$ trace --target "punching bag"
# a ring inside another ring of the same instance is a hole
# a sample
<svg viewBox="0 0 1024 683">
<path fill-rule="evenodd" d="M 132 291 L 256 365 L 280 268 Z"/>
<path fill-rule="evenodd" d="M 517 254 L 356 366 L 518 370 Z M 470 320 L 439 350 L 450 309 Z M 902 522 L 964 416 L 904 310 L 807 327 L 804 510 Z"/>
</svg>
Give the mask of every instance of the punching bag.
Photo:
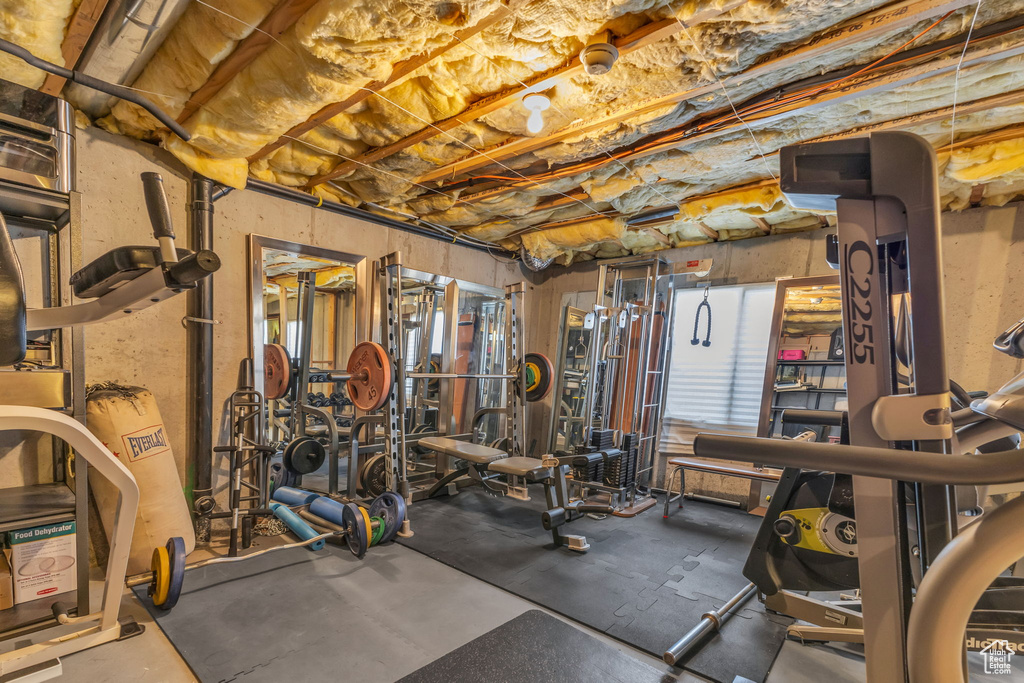
<svg viewBox="0 0 1024 683">
<path fill-rule="evenodd" d="M 180 536 L 185 540 L 186 554 L 195 549 L 195 537 L 191 516 L 164 425 L 153 395 L 147 389 L 104 384 L 89 388 L 87 402 L 87 427 L 135 477 L 140 491 L 140 499 L 132 541 L 128 567 L 128 575 L 150 571 L 153 548 L 165 546 L 169 537 Z M 95 470 L 90 470 L 89 481 L 107 537 L 111 537 L 118 496 L 118 490 Z"/>
</svg>

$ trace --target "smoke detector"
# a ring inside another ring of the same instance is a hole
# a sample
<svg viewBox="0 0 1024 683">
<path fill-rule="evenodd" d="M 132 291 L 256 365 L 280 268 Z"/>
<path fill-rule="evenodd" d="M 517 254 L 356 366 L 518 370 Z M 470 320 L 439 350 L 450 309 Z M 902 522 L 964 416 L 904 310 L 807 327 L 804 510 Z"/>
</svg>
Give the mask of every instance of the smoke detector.
<svg viewBox="0 0 1024 683">
<path fill-rule="evenodd" d="M 588 74 L 595 76 L 603 75 L 609 72 L 619 56 L 618 50 L 611 42 L 611 34 L 609 30 L 596 35 L 589 40 L 587 45 L 581 52 L 579 56 L 580 60 Z"/>
</svg>

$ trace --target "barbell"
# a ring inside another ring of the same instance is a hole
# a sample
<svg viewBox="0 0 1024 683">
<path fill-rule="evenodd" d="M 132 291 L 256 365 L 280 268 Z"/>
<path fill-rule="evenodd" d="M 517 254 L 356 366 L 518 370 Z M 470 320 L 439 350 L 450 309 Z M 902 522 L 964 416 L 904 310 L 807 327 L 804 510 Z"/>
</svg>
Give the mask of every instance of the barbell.
<svg viewBox="0 0 1024 683">
<path fill-rule="evenodd" d="M 369 547 L 391 541 L 397 534 L 405 519 L 406 511 L 405 501 L 398 495 L 389 491 L 377 497 L 367 509 L 352 503 L 343 503 L 314 494 L 308 508 L 319 522 L 325 522 L 331 528 L 328 532 L 303 538 L 299 542 L 270 547 L 247 555 L 235 557 L 214 557 L 186 565 L 185 543 L 181 537 L 170 537 L 165 546 L 154 548 L 150 574 L 133 578 L 126 582 L 129 587 L 148 583 L 148 594 L 157 608 L 168 611 L 176 605 L 180 597 L 186 571 L 215 564 L 243 561 L 271 552 L 305 546 L 320 549 L 328 537 L 343 537 L 353 555 L 361 559 Z M 302 535 L 286 519 L 297 516 L 286 506 L 278 504 L 275 513 L 295 533 Z"/>
<path fill-rule="evenodd" d="M 371 341 L 365 341 L 357 344 L 348 360 L 345 372 L 319 372 L 315 374 L 332 382 L 345 382 L 349 398 L 356 407 L 364 411 L 378 410 L 385 404 L 393 388 L 395 380 L 392 361 L 386 349 L 381 345 Z M 284 346 L 267 344 L 264 353 L 265 394 L 268 399 L 284 398 L 295 375 L 290 357 Z M 553 382 L 553 367 L 548 357 L 538 353 L 527 354 L 524 366 L 526 375 L 525 400 L 532 402 L 542 400 L 548 393 Z M 520 380 L 519 373 L 465 373 L 407 372 L 405 378 L 437 380 L 443 379 Z"/>
</svg>

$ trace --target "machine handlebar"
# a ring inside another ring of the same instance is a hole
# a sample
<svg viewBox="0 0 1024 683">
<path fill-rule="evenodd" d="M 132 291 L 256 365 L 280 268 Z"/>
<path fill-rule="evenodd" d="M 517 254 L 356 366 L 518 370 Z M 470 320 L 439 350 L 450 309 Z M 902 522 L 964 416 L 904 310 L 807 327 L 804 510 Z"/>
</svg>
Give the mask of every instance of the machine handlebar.
<svg viewBox="0 0 1024 683">
<path fill-rule="evenodd" d="M 155 238 L 159 239 L 163 237 L 174 239 L 175 238 L 168 201 L 164 190 L 162 177 L 159 173 L 151 172 L 144 172 L 141 174 L 144 187 L 145 199 Z"/>
<path fill-rule="evenodd" d="M 1017 449 L 981 454 L 940 454 L 905 450 L 763 438 L 704 434 L 698 434 L 693 443 L 694 455 L 703 458 L 729 460 L 745 460 L 778 466 L 831 471 L 847 474 L 940 485 L 996 485 L 1024 481 L 1024 455 Z"/>
</svg>

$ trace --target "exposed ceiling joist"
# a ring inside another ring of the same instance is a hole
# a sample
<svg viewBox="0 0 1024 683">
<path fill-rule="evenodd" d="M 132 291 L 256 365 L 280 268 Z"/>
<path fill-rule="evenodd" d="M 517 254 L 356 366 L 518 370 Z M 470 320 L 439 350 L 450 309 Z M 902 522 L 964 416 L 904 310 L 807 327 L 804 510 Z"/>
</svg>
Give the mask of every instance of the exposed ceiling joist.
<svg viewBox="0 0 1024 683">
<path fill-rule="evenodd" d="M 577 55 L 563 66 L 536 76 L 521 85 L 503 92 L 481 99 L 457 115 L 435 122 L 419 131 L 387 145 L 368 150 L 353 159 L 343 161 L 328 173 L 313 178 L 306 184 L 310 187 L 349 174 L 364 164 L 371 164 L 459 126 L 476 120 L 513 103 L 518 102 L 527 91 L 543 91 L 562 81 L 584 73 L 584 68 Z M 667 18 L 641 27 L 632 33 L 613 41 L 621 56 L 658 42 L 683 30 L 683 25 L 674 18 Z M 732 0 L 721 7 L 702 10 L 687 20 L 686 24 L 692 26 L 729 12 L 744 4 L 748 0 Z M 262 150 L 257 157 L 265 155 Z"/>
<path fill-rule="evenodd" d="M 107 5 L 110 0 L 82 0 L 70 21 L 62 45 L 62 55 L 65 68 L 74 69 Z M 55 96 L 61 92 L 67 80 L 53 74 L 48 74 L 40 90 L 45 93 Z"/>
<path fill-rule="evenodd" d="M 806 44 L 783 55 L 750 68 L 723 81 L 727 88 L 780 71 L 800 62 L 812 60 L 831 52 L 972 4 L 972 0 L 902 0 L 846 22 L 812 40 Z M 546 147 L 593 130 L 608 127 L 681 102 L 717 92 L 722 88 L 718 83 L 710 83 L 695 88 L 639 103 L 630 108 L 599 118 L 572 124 L 546 136 L 519 138 L 438 168 L 417 178 L 417 182 L 425 183 L 454 177 L 488 165 Z"/>
<path fill-rule="evenodd" d="M 318 0 L 280 0 L 252 33 L 237 44 L 232 52 L 220 62 L 202 86 L 194 92 L 177 118 L 178 123 L 183 123 L 209 101 L 243 69 L 267 49 L 315 4 Z"/>
<path fill-rule="evenodd" d="M 719 238 L 719 233 L 704 223 L 699 221 L 697 224 L 698 229 L 706 236 L 712 240 L 716 242 Z"/>
<path fill-rule="evenodd" d="M 367 83 L 351 96 L 342 101 L 325 106 L 306 121 L 295 126 L 277 140 L 265 146 L 248 158 L 250 162 L 263 158 L 286 144 L 293 138 L 297 138 L 362 102 L 375 93 L 405 77 L 417 69 L 428 64 L 462 43 L 512 15 L 520 6 L 531 0 L 506 0 L 506 4 L 485 17 L 475 24 L 454 32 L 452 40 L 435 49 L 395 64 L 389 77 L 382 81 L 372 81 Z M 332 179 L 338 175 L 327 174 L 320 182 Z"/>
<path fill-rule="evenodd" d="M 954 72 L 959 68 L 966 68 L 1024 54 L 1024 38 L 1015 42 L 970 48 L 962 55 L 956 50 L 944 57 L 887 71 L 879 75 L 865 75 L 847 82 L 840 88 L 822 91 L 805 100 L 784 105 L 774 113 L 757 118 L 751 117 L 720 128 L 688 137 L 681 141 L 677 140 L 645 146 L 643 150 L 616 157 L 623 163 L 670 150 L 681 149 L 729 134 L 743 127 L 757 128 L 799 115 L 805 115 L 820 109 L 847 101 L 884 92 L 929 78 Z M 537 179 L 526 181 L 515 181 L 491 190 L 464 197 L 464 201 L 474 202 L 518 189 L 527 183 L 535 186 Z M 594 157 L 588 162 L 577 164 L 582 168 L 576 172 L 592 171 L 609 163 L 611 159 L 604 157 Z M 667 136 L 679 130 L 662 132 Z"/>
<path fill-rule="evenodd" d="M 763 218 L 759 217 L 752 217 L 751 219 L 760 230 L 766 235 L 771 234 L 771 227 L 769 223 Z"/>
<path fill-rule="evenodd" d="M 971 207 L 979 207 L 984 197 L 986 185 L 982 183 L 973 186 L 968 201 Z"/>
<path fill-rule="evenodd" d="M 846 139 L 861 136 L 880 131 L 909 129 L 952 118 L 953 109 L 951 105 L 932 110 L 858 127 L 851 130 L 806 140 L 802 143 L 807 143 Z M 961 102 L 956 105 L 956 112 L 958 117 L 983 111 L 1024 103 L 1024 89 L 969 102 Z M 767 158 L 777 157 L 778 151 L 766 153 Z M 939 151 L 948 150 L 948 146 L 937 150 Z M 966 143 L 974 138 L 969 138 L 961 142 Z M 755 160 L 760 157 L 754 156 L 748 160 Z"/>
</svg>

